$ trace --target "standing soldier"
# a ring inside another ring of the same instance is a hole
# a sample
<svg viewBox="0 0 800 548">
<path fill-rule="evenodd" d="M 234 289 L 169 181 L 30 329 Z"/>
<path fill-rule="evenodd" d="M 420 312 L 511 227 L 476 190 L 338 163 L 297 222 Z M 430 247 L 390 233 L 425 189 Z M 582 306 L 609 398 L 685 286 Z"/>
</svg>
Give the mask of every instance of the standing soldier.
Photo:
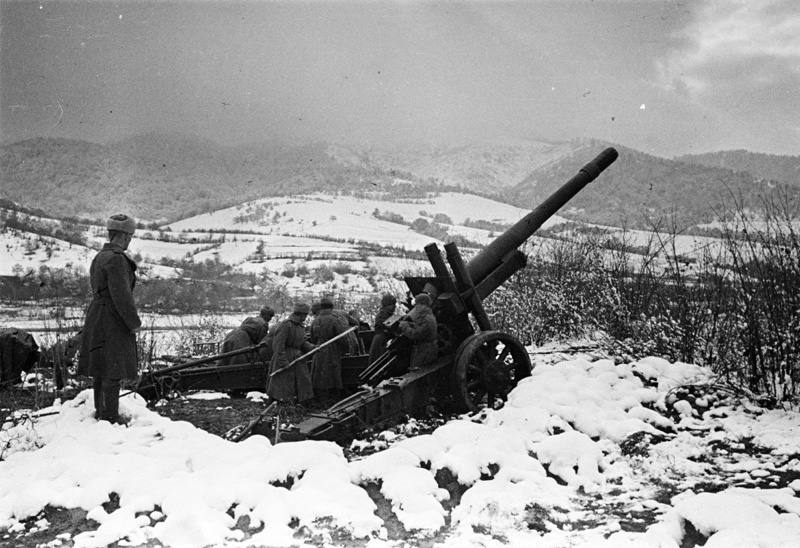
<svg viewBox="0 0 800 548">
<path fill-rule="evenodd" d="M 134 218 L 121 214 L 115 214 L 107 221 L 108 241 L 93 260 L 90 269 L 90 279 L 93 295 L 85 320 L 78 369 L 80 374 L 92 376 L 96 418 L 113 423 L 122 423 L 119 414 L 119 392 L 122 379 L 136 379 L 138 366 L 136 336 L 141 327 L 141 321 L 137 312 L 132 293 L 136 280 L 136 264 L 125 254 L 135 230 Z"/>
<path fill-rule="evenodd" d="M 396 298 L 390 294 L 385 294 L 381 300 L 381 307 L 376 315 L 374 327 L 375 333 L 369 351 L 369 364 L 374 363 L 386 350 L 387 344 L 392 337 L 384 323 L 395 313 L 396 307 Z"/>
<path fill-rule="evenodd" d="M 338 318 L 344 330 L 346 330 L 352 327 L 356 327 L 360 324 L 357 319 L 353 317 L 344 310 L 334 308 L 331 313 L 337 318 Z M 355 331 L 351 331 L 347 336 L 348 346 L 345 352 L 346 354 L 355 355 L 360 353 L 360 340 Z M 333 298 L 329 296 L 325 296 L 329 299 L 333 302 Z"/>
<path fill-rule="evenodd" d="M 314 397 L 310 374 L 306 360 L 301 360 L 288 369 L 282 371 L 291 362 L 314 349 L 314 345 L 307 341 L 304 323 L 310 311 L 310 306 L 305 303 L 299 302 L 294 305 L 292 314 L 285 320 L 276 326 L 272 341 L 273 354 L 270 366 L 270 375 L 267 388 L 267 394 L 271 400 L 290 402 L 297 401 L 302 403 Z"/>
<path fill-rule="evenodd" d="M 348 338 L 342 337 L 333 344 L 328 345 L 321 349 L 314 355 L 312 369 L 312 378 L 314 394 L 320 402 L 329 398 L 338 399 L 343 386 L 341 374 L 341 356 L 348 348 Z M 320 311 L 311 326 L 311 343 L 318 346 L 343 333 L 345 329 L 340 321 L 333 313 L 334 302 L 329 297 L 323 297 L 320 301 Z"/>
<path fill-rule="evenodd" d="M 408 316 L 409 320 L 403 320 L 399 322 L 399 333 L 413 342 L 410 360 L 409 370 L 414 371 L 436 360 L 438 354 L 437 337 L 437 326 L 436 319 L 431 309 L 432 299 L 427 293 L 420 293 L 415 298 L 415 304 Z"/>
</svg>

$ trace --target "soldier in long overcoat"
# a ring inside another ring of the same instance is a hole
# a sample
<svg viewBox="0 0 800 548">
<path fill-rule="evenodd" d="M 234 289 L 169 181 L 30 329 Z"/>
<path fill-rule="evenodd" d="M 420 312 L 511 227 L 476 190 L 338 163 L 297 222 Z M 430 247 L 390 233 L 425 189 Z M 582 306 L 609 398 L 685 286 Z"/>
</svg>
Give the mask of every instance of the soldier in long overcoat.
<svg viewBox="0 0 800 548">
<path fill-rule="evenodd" d="M 275 312 L 270 306 L 264 306 L 258 316 L 246 318 L 239 326 L 228 333 L 222 343 L 219 353 L 224 353 L 248 347 L 262 342 L 269 332 L 269 321 L 275 316 Z M 222 365 L 246 364 L 258 359 L 268 362 L 271 353 L 263 348 L 257 353 L 246 353 L 219 359 L 217 365 Z"/>
<path fill-rule="evenodd" d="M 351 327 L 358 327 L 359 323 L 357 319 L 353 317 L 344 310 L 334 308 L 331 313 L 337 318 L 338 318 L 344 330 L 348 330 Z M 348 345 L 345 354 L 355 355 L 360 353 L 360 341 L 358 336 L 355 331 L 351 331 L 346 338 Z M 333 297 L 325 296 L 329 299 L 333 302 Z"/>
<path fill-rule="evenodd" d="M 436 319 L 431 308 L 432 301 L 429 295 L 423 292 L 415 297 L 415 305 L 409 313 L 409 321 L 399 321 L 399 333 L 413 342 L 410 359 L 409 370 L 414 371 L 436 360 L 438 353 L 437 336 L 437 326 Z"/>
<path fill-rule="evenodd" d="M 90 281 L 93 293 L 93 298 L 86 315 L 78 367 L 79 374 L 92 376 L 96 417 L 111 422 L 119 422 L 119 391 L 121 379 L 136 379 L 138 371 L 136 333 L 141 329 L 141 321 L 137 311 L 132 293 L 136 282 L 136 263 L 125 254 L 135 229 L 134 218 L 120 214 L 111 216 L 107 223 L 109 241 L 94 258 L 90 267 Z"/>
<path fill-rule="evenodd" d="M 338 399 L 343 386 L 341 372 L 341 357 L 348 349 L 348 340 L 345 336 L 322 348 L 314 355 L 312 365 L 312 383 L 315 396 L 320 400 L 331 398 Z M 320 301 L 320 309 L 318 314 L 311 325 L 310 341 L 317 346 L 321 345 L 346 331 L 340 320 L 333 314 L 334 303 L 330 298 L 324 297 Z"/>
<path fill-rule="evenodd" d="M 375 333 L 369 351 L 369 364 L 374 363 L 386 350 L 386 346 L 391 337 L 391 335 L 385 325 L 385 321 L 389 319 L 395 312 L 396 308 L 396 298 L 390 294 L 385 294 L 381 300 L 381 309 L 376 313 L 374 328 Z"/>
<path fill-rule="evenodd" d="M 285 320 L 277 325 L 272 340 L 273 355 L 270 365 L 270 375 L 284 368 L 294 360 L 314 349 L 316 346 L 307 341 L 304 323 L 310 311 L 310 305 L 301 302 L 294 305 L 292 314 Z M 302 360 L 290 368 L 268 378 L 267 394 L 271 399 L 287 402 L 304 402 L 314 397 L 311 378 L 308 365 L 306 360 Z"/>
</svg>

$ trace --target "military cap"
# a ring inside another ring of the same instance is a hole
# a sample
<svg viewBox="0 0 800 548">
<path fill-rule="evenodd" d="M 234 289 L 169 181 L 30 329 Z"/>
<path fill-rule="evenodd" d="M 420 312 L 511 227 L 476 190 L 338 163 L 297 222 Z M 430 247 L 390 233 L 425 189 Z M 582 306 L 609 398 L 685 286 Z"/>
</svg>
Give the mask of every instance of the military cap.
<svg viewBox="0 0 800 548">
<path fill-rule="evenodd" d="M 334 308 L 334 303 L 332 298 L 328 296 L 325 296 L 320 299 L 319 303 L 321 308 Z"/>
<path fill-rule="evenodd" d="M 126 233 L 132 235 L 135 231 L 136 225 L 135 221 L 132 217 L 122 214 L 115 214 L 109 218 L 106 224 L 107 230 Z"/>
<path fill-rule="evenodd" d="M 389 294 L 386 294 L 382 297 L 381 302 L 381 306 L 383 307 L 387 307 L 396 304 L 397 300 L 396 299 L 393 295 Z"/>
<path fill-rule="evenodd" d="M 310 314 L 311 308 L 307 303 L 303 302 L 298 302 L 294 304 L 293 313 L 298 314 Z"/>
<path fill-rule="evenodd" d="M 415 304 L 419 304 L 429 306 L 431 306 L 432 302 L 430 295 L 426 293 L 421 293 L 415 296 Z"/>
<path fill-rule="evenodd" d="M 311 313 L 316 314 L 320 311 L 321 307 L 321 305 L 320 301 L 316 301 L 312 302 L 311 307 L 310 306 Z"/>
<path fill-rule="evenodd" d="M 265 318 L 271 318 L 275 316 L 275 311 L 272 307 L 268 306 L 264 306 L 260 311 L 260 315 Z"/>
</svg>

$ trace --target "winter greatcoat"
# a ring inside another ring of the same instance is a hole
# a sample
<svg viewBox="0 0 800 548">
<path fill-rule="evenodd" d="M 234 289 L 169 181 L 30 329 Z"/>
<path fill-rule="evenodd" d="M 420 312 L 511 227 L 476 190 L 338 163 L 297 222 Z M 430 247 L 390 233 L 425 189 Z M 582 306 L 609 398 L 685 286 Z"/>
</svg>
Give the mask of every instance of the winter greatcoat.
<svg viewBox="0 0 800 548">
<path fill-rule="evenodd" d="M 306 333 L 303 324 L 302 316 L 292 314 L 288 319 L 277 325 L 272 341 L 273 356 L 270 365 L 270 374 L 281 369 L 297 358 L 313 349 L 314 345 L 305 340 Z M 306 360 L 301 360 L 289 369 L 268 379 L 267 395 L 277 400 L 291 401 L 296 397 L 299 403 L 314 398 L 313 389 L 308 365 Z"/>
<path fill-rule="evenodd" d="M 394 305 L 391 307 L 382 307 L 376 315 L 375 320 L 374 336 L 369 351 L 369 364 L 374 363 L 386 350 L 386 345 L 392 337 L 383 323 L 393 315 Z"/>
<path fill-rule="evenodd" d="M 436 319 L 431 309 L 427 306 L 423 307 L 416 305 L 408 315 L 413 321 L 401 321 L 399 325 L 401 335 L 414 342 L 411 354 L 409 368 L 413 370 L 428 364 L 436 360 L 438 354 L 437 339 L 437 328 Z"/>
<path fill-rule="evenodd" d="M 121 246 L 107 242 L 102 249 L 94 258 L 90 268 L 90 281 L 94 297 L 87 312 L 84 327 L 78 367 L 79 374 L 112 379 L 136 379 L 138 367 L 136 337 L 133 331 L 141 326 L 141 321 L 136 310 L 132 292 L 136 282 L 136 265 L 124 252 Z"/>
<path fill-rule="evenodd" d="M 348 342 L 347 337 L 343 337 L 318 351 L 313 357 L 312 368 L 312 382 L 314 391 L 320 393 L 324 390 L 334 389 L 341 390 L 343 386 L 341 375 L 341 355 L 348 350 Z M 333 315 L 332 310 L 323 308 L 311 324 L 311 343 L 319 346 L 338 335 L 342 334 L 345 330 L 337 317 Z"/>
<path fill-rule="evenodd" d="M 244 320 L 240 326 L 227 334 L 221 346 L 220 353 L 224 353 L 248 347 L 259 343 L 267 336 L 268 330 L 268 322 L 261 316 L 249 317 Z M 258 360 L 268 361 L 269 353 L 263 348 L 259 350 L 258 357 L 254 352 L 246 353 L 219 359 L 217 365 L 223 365 L 246 364 Z"/>
<path fill-rule="evenodd" d="M 360 325 L 359 324 L 358 320 L 353 317 L 343 310 L 333 308 L 332 313 L 336 318 L 338 318 L 344 330 L 348 329 L 351 327 Z M 344 352 L 354 355 L 360 353 L 359 337 L 354 330 L 345 337 L 348 342 L 348 345 Z"/>
</svg>

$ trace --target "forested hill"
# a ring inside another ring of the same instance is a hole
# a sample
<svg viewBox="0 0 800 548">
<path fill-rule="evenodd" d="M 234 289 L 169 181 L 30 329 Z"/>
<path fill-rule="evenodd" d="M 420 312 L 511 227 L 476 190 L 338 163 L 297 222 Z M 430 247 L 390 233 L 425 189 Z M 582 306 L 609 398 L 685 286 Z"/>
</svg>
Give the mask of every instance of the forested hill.
<svg viewBox="0 0 800 548">
<path fill-rule="evenodd" d="M 299 146 L 265 143 L 257 145 L 230 147 L 183 135 L 150 134 L 109 145 L 62 139 L 38 138 L 0 146 L 0 197 L 57 217 L 100 219 L 123 210 L 147 222 L 166 223 L 264 197 L 322 192 L 367 193 L 375 191 L 387 192 L 389 198 L 418 198 L 428 191 L 461 189 L 525 208 L 534 207 L 608 146 L 616 146 L 621 157 L 595 182 L 573 199 L 564 212 L 579 220 L 612 225 L 647 226 L 646 215 L 656 220 L 675 213 L 683 225 L 707 222 L 715 210 L 735 195 L 753 201 L 781 186 L 766 182 L 770 161 L 783 173 L 790 173 L 793 157 L 752 157 L 759 161 L 732 169 L 656 157 L 625 147 L 586 139 L 557 143 L 531 142 L 477 144 L 424 152 L 399 149 L 377 150 L 321 143 Z"/>
<path fill-rule="evenodd" d="M 363 170 L 334 162 L 324 151 L 323 145 L 292 148 L 258 147 L 226 148 L 211 142 L 170 135 L 151 134 L 108 146 L 73 140 L 39 138 L 6 145 L 0 149 L 0 164 L 3 196 L 25 206 L 38 208 L 56 216 L 102 218 L 115 211 L 128 211 L 139 218 L 155 221 L 171 221 L 233 205 L 256 198 L 322 190 L 342 190 L 366 183 Z"/>
<path fill-rule="evenodd" d="M 792 185 L 800 186 L 800 156 L 781 156 L 749 152 L 745 150 L 735 150 L 677 157 L 676 160 L 684 162 L 712 167 L 717 167 L 734 171 L 745 171 L 760 179 L 773 180 Z"/>
<path fill-rule="evenodd" d="M 653 223 L 672 223 L 681 228 L 710 221 L 715 213 L 734 206 L 734 202 L 755 206 L 784 190 L 791 196 L 800 197 L 800 184 L 791 185 L 756 177 L 749 172 L 661 158 L 624 147 L 616 146 L 620 158 L 596 180 L 578 194 L 560 214 L 576 220 L 619 226 L 621 222 L 632 228 L 651 228 Z M 578 150 L 533 172 L 523 181 L 512 189 L 509 199 L 518 206 L 537 204 L 576 173 L 591 156 L 608 144 L 587 142 L 584 150 Z"/>
</svg>

